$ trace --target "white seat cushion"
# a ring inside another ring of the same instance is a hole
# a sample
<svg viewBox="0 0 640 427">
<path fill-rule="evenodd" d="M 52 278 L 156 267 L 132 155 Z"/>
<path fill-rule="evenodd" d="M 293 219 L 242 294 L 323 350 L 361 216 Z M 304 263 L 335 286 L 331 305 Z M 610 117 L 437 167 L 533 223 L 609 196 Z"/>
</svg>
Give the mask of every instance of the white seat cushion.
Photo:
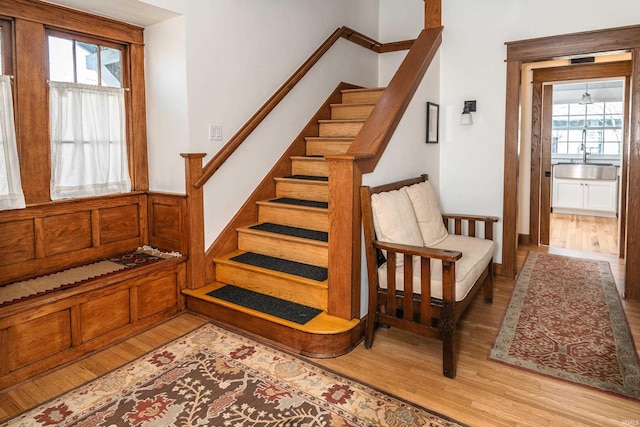
<svg viewBox="0 0 640 427">
<path fill-rule="evenodd" d="M 456 301 L 462 301 L 467 295 L 476 281 L 492 259 L 494 251 L 494 241 L 466 236 L 452 235 L 447 235 L 446 239 L 433 248 L 453 250 L 462 252 L 462 258 L 456 262 Z M 442 299 L 442 264 L 440 260 L 431 260 L 431 297 Z M 413 293 L 420 294 L 420 279 L 421 271 L 419 258 L 414 256 L 413 267 Z M 387 263 L 378 268 L 378 281 L 381 288 L 387 289 Z M 403 268 L 396 268 L 396 290 L 404 290 Z"/>
<path fill-rule="evenodd" d="M 379 193 L 371 195 L 371 201 L 374 224 L 377 240 L 384 242 L 418 246 L 424 245 L 409 195 L 402 189 L 393 191 Z M 398 255 L 397 260 L 397 266 L 403 265 L 403 257 Z"/>
<path fill-rule="evenodd" d="M 444 224 L 437 198 L 429 181 L 425 181 L 408 187 L 404 187 L 411 201 L 421 234 L 425 246 L 431 247 L 445 240 L 448 236 L 448 232 Z"/>
</svg>

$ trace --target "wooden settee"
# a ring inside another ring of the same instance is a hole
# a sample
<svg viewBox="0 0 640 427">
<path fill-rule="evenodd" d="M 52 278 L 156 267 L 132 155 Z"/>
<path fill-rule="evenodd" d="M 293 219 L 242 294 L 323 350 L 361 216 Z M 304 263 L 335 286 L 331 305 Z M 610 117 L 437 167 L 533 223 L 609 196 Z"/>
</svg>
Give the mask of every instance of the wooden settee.
<svg viewBox="0 0 640 427">
<path fill-rule="evenodd" d="M 184 302 L 180 290 L 186 286 L 186 216 L 184 196 L 141 192 L 30 205 L 26 208 L 0 212 L 0 286 L 65 270 L 133 250 L 147 244 L 185 254 L 139 267 L 126 269 L 59 290 L 35 295 L 4 303 L 0 310 L 0 390 L 130 336 L 184 310 Z"/>
<path fill-rule="evenodd" d="M 426 175 L 375 187 L 361 187 L 361 199 L 369 289 L 369 299 L 365 343 L 366 348 L 371 348 L 375 326 L 381 324 L 404 329 L 429 337 L 440 338 L 443 342 L 443 375 L 452 378 L 456 376 L 455 325 L 480 287 L 484 286 L 484 300 L 488 303 L 492 302 L 493 269 L 493 225 L 499 219 L 495 217 L 468 215 L 442 215 Z M 483 238 L 476 237 L 476 222 L 484 223 Z M 451 225 L 453 233 L 448 232 Z"/>
</svg>

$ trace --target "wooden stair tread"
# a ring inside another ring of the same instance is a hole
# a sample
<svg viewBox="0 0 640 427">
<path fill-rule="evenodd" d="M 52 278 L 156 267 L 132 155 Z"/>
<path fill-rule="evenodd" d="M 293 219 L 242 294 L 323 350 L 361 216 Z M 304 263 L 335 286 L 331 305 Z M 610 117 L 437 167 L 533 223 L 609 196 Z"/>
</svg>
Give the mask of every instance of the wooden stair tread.
<svg viewBox="0 0 640 427">
<path fill-rule="evenodd" d="M 294 200 L 287 198 L 276 198 L 272 199 L 266 200 L 256 202 L 259 205 L 268 205 L 280 207 L 284 207 L 293 209 L 306 210 L 320 211 L 327 212 L 328 208 L 327 203 L 313 201 L 301 200 L 295 200 L 298 202 L 309 203 L 307 204 L 302 204 L 288 203 L 282 200 Z"/>
<path fill-rule="evenodd" d="M 262 230 L 254 227 L 262 225 L 266 223 L 257 223 L 251 225 L 237 228 L 238 232 L 250 233 L 251 234 L 272 235 L 276 235 L 283 240 L 302 242 L 307 244 L 325 247 L 328 245 L 327 240 L 320 237 L 326 237 L 329 233 L 306 229 L 309 233 L 319 236 L 314 238 L 297 235 L 284 232 Z M 299 227 L 293 227 L 285 225 L 275 224 L 273 225 L 288 229 L 302 229 Z"/>
<path fill-rule="evenodd" d="M 359 323 L 358 319 L 347 320 L 333 316 L 323 312 L 305 324 L 301 325 L 284 319 L 238 305 L 206 295 L 208 293 L 226 285 L 222 283 L 212 283 L 200 288 L 194 289 L 185 289 L 181 292 L 186 295 L 236 310 L 240 312 L 301 331 L 312 334 L 327 335 L 343 333 L 356 327 Z"/>
<path fill-rule="evenodd" d="M 326 119 L 318 120 L 318 123 L 323 124 L 331 124 L 352 123 L 363 123 L 367 120 L 363 118 L 355 118 L 351 119 Z"/>
<path fill-rule="evenodd" d="M 359 88 L 345 89 L 341 90 L 341 93 L 349 93 L 368 92 L 383 91 L 387 88 L 383 87 L 380 87 L 376 88 Z"/>
<path fill-rule="evenodd" d="M 309 185 L 328 186 L 328 177 L 321 176 L 303 175 L 289 175 L 291 176 L 277 177 L 275 179 L 276 182 L 295 182 Z"/>
<path fill-rule="evenodd" d="M 317 155 L 307 155 L 305 156 L 290 156 L 291 161 L 292 160 L 305 161 L 312 162 L 324 162 L 326 161 L 324 157 L 325 156 Z"/>
<path fill-rule="evenodd" d="M 280 271 L 268 268 L 245 263 L 233 260 L 234 257 L 247 254 L 247 252 L 239 250 L 237 250 L 216 258 L 213 261 L 218 265 L 227 265 L 244 270 L 258 272 L 263 274 L 267 274 L 274 277 L 309 286 L 319 289 L 328 289 L 328 280 L 317 280 L 299 275 Z M 310 264 L 306 264 L 311 267 L 321 268 Z M 283 259 L 281 261 L 289 261 Z"/>
<path fill-rule="evenodd" d="M 352 103 L 340 103 L 330 104 L 330 107 L 344 107 L 371 106 L 375 106 L 377 102 L 356 102 Z"/>
<path fill-rule="evenodd" d="M 305 137 L 306 142 L 307 141 L 322 141 L 339 142 L 343 142 L 347 143 L 349 142 L 353 142 L 354 138 L 355 137 L 343 136 L 327 136 L 321 137 L 317 136 L 313 136 L 311 137 Z"/>
</svg>

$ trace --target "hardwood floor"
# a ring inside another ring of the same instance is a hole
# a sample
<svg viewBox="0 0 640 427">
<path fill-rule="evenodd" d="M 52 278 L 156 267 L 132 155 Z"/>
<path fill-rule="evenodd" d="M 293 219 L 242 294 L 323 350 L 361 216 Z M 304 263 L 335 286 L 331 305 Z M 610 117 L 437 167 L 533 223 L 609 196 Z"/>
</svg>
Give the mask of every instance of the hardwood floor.
<svg viewBox="0 0 640 427">
<path fill-rule="evenodd" d="M 489 351 L 496 337 L 513 289 L 515 281 L 501 278 L 495 280 L 494 301 L 493 305 L 485 305 L 480 294 L 458 324 L 459 340 L 458 375 L 454 381 L 441 375 L 441 343 L 395 329 L 378 330 L 372 349 L 366 351 L 361 344 L 349 354 L 334 359 L 318 360 L 314 362 L 357 380 L 473 426 L 605 426 L 638 425 L 640 421 L 640 402 L 630 400 L 511 367 L 488 360 Z M 135 337 L 63 368 L 52 371 L 46 375 L 0 392 L 0 422 L 6 419 L 108 372 L 179 336 L 205 323 L 204 319 L 185 313 Z M 622 301 L 636 343 L 640 343 L 640 301 Z M 622 282 L 624 270 L 622 263 L 615 257 L 591 253 L 584 256 L 609 260 L 616 281 Z M 528 250 L 546 251 L 568 255 L 581 255 L 565 249 L 521 248 L 518 255 L 519 266 L 523 263 Z"/>
<path fill-rule="evenodd" d="M 568 249 L 587 252 L 592 252 L 613 255 L 618 255 L 618 222 L 617 218 L 613 218 L 589 216 L 565 214 L 551 213 L 549 247 Z"/>
</svg>

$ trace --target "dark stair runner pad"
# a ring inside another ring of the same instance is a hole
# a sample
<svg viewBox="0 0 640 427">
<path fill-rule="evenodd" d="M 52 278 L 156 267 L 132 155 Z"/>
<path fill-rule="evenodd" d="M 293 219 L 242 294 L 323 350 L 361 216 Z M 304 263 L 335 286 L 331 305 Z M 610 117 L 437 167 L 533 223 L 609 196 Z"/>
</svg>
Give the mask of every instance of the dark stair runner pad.
<svg viewBox="0 0 640 427">
<path fill-rule="evenodd" d="M 294 179 L 304 180 L 323 181 L 328 181 L 328 177 L 324 176 L 301 175 L 300 175 L 288 175 L 290 176 L 285 176 L 285 178 Z"/>
<path fill-rule="evenodd" d="M 272 202 L 286 204 L 296 205 L 309 207 L 324 208 L 328 208 L 328 203 L 326 202 L 313 201 L 309 200 L 305 200 L 290 198 L 279 198 L 271 200 Z"/>
<path fill-rule="evenodd" d="M 262 223 L 250 227 L 251 229 L 273 233 L 281 234 L 290 236 L 325 242 L 328 242 L 328 233 L 326 232 L 317 231 L 271 223 Z"/>
<path fill-rule="evenodd" d="M 274 297 L 231 285 L 226 285 L 218 289 L 210 292 L 206 295 L 254 310 L 278 317 L 301 325 L 305 324 L 322 312 L 321 310 Z"/>
<path fill-rule="evenodd" d="M 232 261 L 238 262 L 277 271 L 302 277 L 318 281 L 323 281 L 327 279 L 328 273 L 326 268 L 311 265 L 287 260 L 268 256 L 250 252 L 246 252 L 229 259 Z"/>
</svg>

